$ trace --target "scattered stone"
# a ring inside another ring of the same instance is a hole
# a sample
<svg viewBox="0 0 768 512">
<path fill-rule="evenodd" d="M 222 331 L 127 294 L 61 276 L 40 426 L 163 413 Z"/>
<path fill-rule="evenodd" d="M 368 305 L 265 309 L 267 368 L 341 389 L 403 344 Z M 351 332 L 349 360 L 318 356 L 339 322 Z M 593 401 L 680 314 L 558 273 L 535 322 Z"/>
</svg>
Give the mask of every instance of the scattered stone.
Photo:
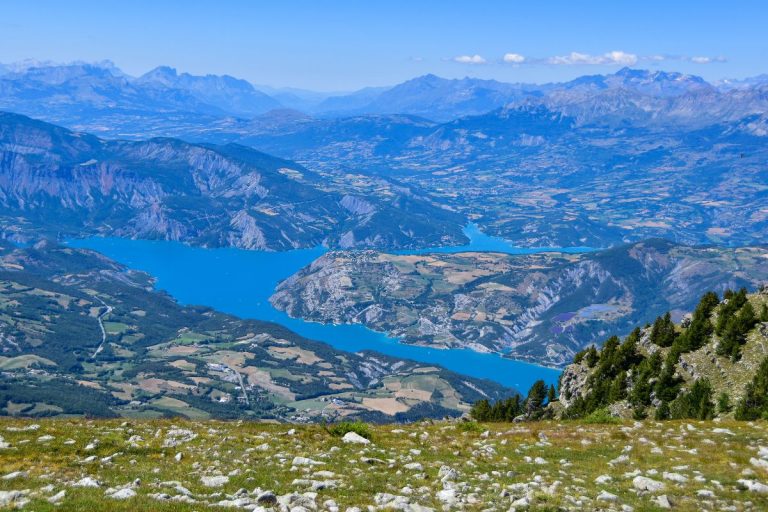
<svg viewBox="0 0 768 512">
<path fill-rule="evenodd" d="M 201 482 L 204 486 L 209 487 L 220 487 L 224 485 L 229 482 L 229 477 L 222 475 L 218 475 L 216 476 L 205 476 L 201 477 Z"/>
<path fill-rule="evenodd" d="M 173 428 L 167 432 L 162 446 L 167 448 L 171 447 L 175 447 L 193 440 L 197 437 L 196 433 L 189 429 Z"/>
<path fill-rule="evenodd" d="M 13 480 L 19 478 L 24 478 L 28 477 L 28 474 L 24 471 L 14 471 L 3 476 L 1 480 Z"/>
<path fill-rule="evenodd" d="M 350 431 L 345 434 L 341 440 L 345 443 L 361 444 L 365 445 L 370 444 L 370 440 L 369 440 L 354 432 Z"/>
<path fill-rule="evenodd" d="M 619 498 L 615 495 L 604 490 L 602 490 L 595 499 L 598 501 L 613 502 L 617 502 Z"/>
<path fill-rule="evenodd" d="M 325 463 L 323 462 L 314 460 L 309 458 L 296 456 L 292 461 L 292 465 L 297 466 L 310 466 L 321 465 Z"/>
<path fill-rule="evenodd" d="M 265 491 L 258 494 L 256 498 L 256 503 L 263 506 L 273 506 L 277 504 L 277 498 L 273 491 Z"/>
<path fill-rule="evenodd" d="M 688 478 L 682 474 L 670 472 L 663 472 L 662 476 L 663 479 L 673 481 L 679 483 L 683 483 L 683 484 L 688 482 Z"/>
<path fill-rule="evenodd" d="M 13 490 L 11 491 L 0 491 L 0 507 L 4 507 L 13 505 L 18 508 L 22 507 L 29 501 L 25 499 L 26 491 Z"/>
<path fill-rule="evenodd" d="M 106 495 L 110 498 L 121 500 L 130 499 L 136 496 L 137 494 L 133 489 L 129 488 L 123 488 Z"/>
<path fill-rule="evenodd" d="M 737 482 L 741 485 L 747 490 L 758 493 L 763 494 L 768 494 L 768 486 L 760 482 L 754 480 L 740 479 Z"/>
<path fill-rule="evenodd" d="M 642 476 L 635 476 L 632 482 L 635 489 L 642 491 L 657 492 L 663 490 L 665 487 L 664 483 Z"/>
<path fill-rule="evenodd" d="M 47 500 L 49 503 L 56 504 L 60 502 L 64 499 L 66 495 L 66 491 L 65 490 L 61 490 L 61 491 L 54 495 L 49 497 Z"/>
<path fill-rule="evenodd" d="M 102 486 L 99 481 L 89 476 L 87 476 L 78 481 L 73 484 L 74 487 L 89 487 L 94 488 Z"/>
</svg>

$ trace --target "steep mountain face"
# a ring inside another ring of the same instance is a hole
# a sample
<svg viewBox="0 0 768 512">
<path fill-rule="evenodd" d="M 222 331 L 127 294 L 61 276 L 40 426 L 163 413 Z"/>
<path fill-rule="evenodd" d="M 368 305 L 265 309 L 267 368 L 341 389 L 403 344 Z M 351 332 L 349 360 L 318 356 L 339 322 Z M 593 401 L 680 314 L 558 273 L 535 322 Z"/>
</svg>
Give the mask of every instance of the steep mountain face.
<svg viewBox="0 0 768 512">
<path fill-rule="evenodd" d="M 544 253 L 529 255 L 510 255 L 495 253 L 396 255 L 368 252 L 330 252 L 279 285 L 270 302 L 293 316 L 329 323 L 360 323 L 401 338 L 403 342 L 447 348 L 463 348 L 500 352 L 514 358 L 555 365 L 568 363 L 576 351 L 613 333 L 625 334 L 638 323 L 649 321 L 670 309 L 678 318 L 691 309 L 706 290 L 756 286 L 768 278 L 768 250 L 761 248 L 721 249 L 681 246 L 657 239 L 604 251 L 578 255 Z"/>
<path fill-rule="evenodd" d="M 201 307 L 182 307 L 165 294 L 154 292 L 148 275 L 128 269 L 93 252 L 62 247 L 45 242 L 23 249 L 0 243 L 0 367 L 3 377 L 0 387 L 0 411 L 4 414 L 33 416 L 67 414 L 95 416 L 155 417 L 175 414 L 192 418 L 273 418 L 296 421 L 311 421 L 330 416 L 355 417 L 377 421 L 409 420 L 427 416 L 458 415 L 467 410 L 471 401 L 513 392 L 490 382 L 460 376 L 445 370 L 371 353 L 343 353 L 323 344 L 307 340 L 278 325 L 259 321 L 245 321 Z"/>
<path fill-rule="evenodd" d="M 0 114 L 0 202 L 4 210 L 2 218 L 5 233 L 40 231 L 72 236 L 95 234 L 175 240 L 207 246 L 232 246 L 241 248 L 279 250 L 328 244 L 349 247 L 386 247 L 432 245 L 463 240 L 461 217 L 436 207 L 405 190 L 383 199 L 373 196 L 360 199 L 368 206 L 361 209 L 343 193 L 329 189 L 321 177 L 294 163 L 275 158 L 242 146 L 195 145 L 172 139 L 155 139 L 143 142 L 107 141 L 11 114 Z"/>
</svg>

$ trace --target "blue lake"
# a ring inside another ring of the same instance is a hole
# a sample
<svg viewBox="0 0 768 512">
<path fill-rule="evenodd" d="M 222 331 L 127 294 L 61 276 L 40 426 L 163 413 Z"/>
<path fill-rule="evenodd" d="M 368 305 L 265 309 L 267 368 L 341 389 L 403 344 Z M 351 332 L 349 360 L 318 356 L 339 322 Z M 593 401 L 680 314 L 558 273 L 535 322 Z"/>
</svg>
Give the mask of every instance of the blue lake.
<svg viewBox="0 0 768 512">
<path fill-rule="evenodd" d="M 360 325 L 327 325 L 292 318 L 272 307 L 268 300 L 279 281 L 288 277 L 326 252 L 324 248 L 305 249 L 282 252 L 251 251 L 231 248 L 209 249 L 192 247 L 176 242 L 122 239 L 118 238 L 90 238 L 68 241 L 70 246 L 93 249 L 132 268 L 144 271 L 156 278 L 158 288 L 167 292 L 183 304 L 205 305 L 240 317 L 271 321 L 284 325 L 304 337 L 325 342 L 339 349 L 347 351 L 375 350 L 386 355 L 439 365 L 459 373 L 492 380 L 525 392 L 538 378 L 555 385 L 561 371 L 533 364 L 503 358 L 494 354 L 483 354 L 469 350 L 441 350 L 404 344 L 393 338 Z M 476 227 L 468 226 L 465 231 L 473 241 L 468 246 L 436 249 L 430 251 L 451 252 L 478 250 L 526 254 L 543 250 L 514 248 L 505 241 L 484 235 Z M 585 248 L 571 248 L 571 252 L 590 250 Z"/>
</svg>

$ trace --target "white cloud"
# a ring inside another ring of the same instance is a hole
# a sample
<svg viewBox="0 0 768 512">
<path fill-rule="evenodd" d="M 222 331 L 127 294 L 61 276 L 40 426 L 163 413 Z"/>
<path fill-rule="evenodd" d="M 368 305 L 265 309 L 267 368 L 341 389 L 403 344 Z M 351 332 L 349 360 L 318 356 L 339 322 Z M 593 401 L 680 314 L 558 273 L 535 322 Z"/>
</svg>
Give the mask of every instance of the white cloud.
<svg viewBox="0 0 768 512">
<path fill-rule="evenodd" d="M 524 63 L 526 59 L 523 55 L 515 53 L 507 53 L 503 56 L 503 60 L 505 63 L 518 64 Z"/>
<path fill-rule="evenodd" d="M 564 56 L 556 56 L 548 58 L 546 63 L 557 65 L 622 65 L 627 66 L 636 64 L 638 61 L 638 56 L 633 54 L 622 51 L 612 51 L 601 55 L 593 55 L 576 52 L 572 52 L 568 55 Z"/>
<path fill-rule="evenodd" d="M 455 62 L 465 64 L 486 64 L 487 61 L 481 56 L 476 54 L 474 55 L 465 55 L 457 56 L 452 59 Z"/>
<path fill-rule="evenodd" d="M 694 63 L 699 64 L 722 63 L 726 62 L 728 60 L 724 57 L 720 56 L 716 57 L 700 56 L 694 56 L 687 59 Z"/>
</svg>

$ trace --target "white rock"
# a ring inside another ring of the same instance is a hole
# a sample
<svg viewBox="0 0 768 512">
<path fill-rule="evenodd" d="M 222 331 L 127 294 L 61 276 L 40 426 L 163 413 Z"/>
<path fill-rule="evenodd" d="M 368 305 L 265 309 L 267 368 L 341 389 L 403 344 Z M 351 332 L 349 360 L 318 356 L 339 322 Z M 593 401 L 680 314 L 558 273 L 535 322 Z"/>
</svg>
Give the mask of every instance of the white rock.
<svg viewBox="0 0 768 512">
<path fill-rule="evenodd" d="M 635 489 L 643 491 L 656 492 L 663 490 L 666 486 L 661 482 L 642 476 L 636 476 L 632 482 Z"/>
<path fill-rule="evenodd" d="M 201 482 L 204 486 L 209 487 L 220 487 L 224 485 L 229 482 L 229 477 L 222 475 L 218 475 L 214 476 L 201 476 Z"/>
<path fill-rule="evenodd" d="M 760 482 L 752 480 L 740 479 L 739 478 L 738 483 L 740 484 L 750 491 L 755 492 L 762 494 L 768 494 L 768 486 Z"/>
<path fill-rule="evenodd" d="M 370 444 L 370 440 L 367 439 L 354 432 L 348 432 L 343 436 L 342 441 L 345 443 L 363 444 L 365 445 Z"/>
<path fill-rule="evenodd" d="M 297 466 L 308 466 L 321 465 L 325 462 L 316 461 L 312 459 L 304 457 L 294 457 L 293 462 L 292 460 L 292 465 Z"/>
<path fill-rule="evenodd" d="M 625 454 L 621 454 L 623 455 L 620 455 L 614 459 L 608 462 L 609 465 L 613 465 L 623 463 L 625 463 L 629 461 L 629 456 Z"/>
<path fill-rule="evenodd" d="M 446 481 L 450 481 L 454 480 L 458 476 L 458 472 L 454 469 L 448 466 L 443 465 L 439 470 L 438 475 L 439 479 L 444 482 Z"/>
<path fill-rule="evenodd" d="M 518 509 L 518 508 L 522 509 L 526 508 L 530 506 L 530 500 L 526 497 L 522 497 L 512 502 L 512 505 L 513 509 Z"/>
<path fill-rule="evenodd" d="M 66 494 L 66 490 L 63 490 L 52 496 L 51 496 L 46 500 L 50 503 L 54 504 L 58 503 L 65 498 Z"/>
<path fill-rule="evenodd" d="M 595 480 L 595 482 L 599 484 L 604 484 L 608 483 L 612 481 L 612 477 L 606 474 L 598 476 Z"/>
<path fill-rule="evenodd" d="M 669 499 L 666 495 L 661 495 L 656 497 L 654 501 L 656 505 L 663 509 L 671 509 L 672 505 Z"/>
<path fill-rule="evenodd" d="M 137 493 L 132 489 L 128 488 L 124 488 L 116 491 L 108 495 L 109 498 L 122 500 L 129 499 L 135 497 Z"/>
<path fill-rule="evenodd" d="M 72 485 L 78 487 L 100 487 L 101 484 L 93 478 L 88 476 L 83 478 L 77 482 Z"/>
<path fill-rule="evenodd" d="M 445 489 L 440 491 L 436 493 L 436 498 L 443 503 L 448 506 L 454 505 L 456 502 L 456 489 Z"/>
<path fill-rule="evenodd" d="M 615 495 L 604 490 L 602 490 L 595 499 L 598 501 L 613 502 L 614 502 L 618 501 L 618 497 Z"/>
<path fill-rule="evenodd" d="M 414 463 L 409 463 L 404 465 L 404 468 L 410 470 L 419 471 L 423 471 L 423 465 L 417 462 L 412 462 Z"/>
<path fill-rule="evenodd" d="M 11 480 L 19 478 L 25 478 L 29 475 L 25 472 L 23 471 L 14 471 L 3 476 L 1 480 Z"/>
<path fill-rule="evenodd" d="M 27 502 L 24 498 L 26 494 L 26 491 L 11 490 L 13 491 L 0 491 L 0 507 L 4 507 L 8 506 L 12 504 L 18 507 L 22 506 Z"/>
<path fill-rule="evenodd" d="M 712 429 L 712 432 L 718 434 L 731 435 L 735 435 L 731 430 L 724 428 L 716 428 Z"/>
<path fill-rule="evenodd" d="M 663 472 L 663 479 L 673 481 L 679 483 L 687 483 L 689 478 L 679 473 L 667 472 Z"/>
</svg>

